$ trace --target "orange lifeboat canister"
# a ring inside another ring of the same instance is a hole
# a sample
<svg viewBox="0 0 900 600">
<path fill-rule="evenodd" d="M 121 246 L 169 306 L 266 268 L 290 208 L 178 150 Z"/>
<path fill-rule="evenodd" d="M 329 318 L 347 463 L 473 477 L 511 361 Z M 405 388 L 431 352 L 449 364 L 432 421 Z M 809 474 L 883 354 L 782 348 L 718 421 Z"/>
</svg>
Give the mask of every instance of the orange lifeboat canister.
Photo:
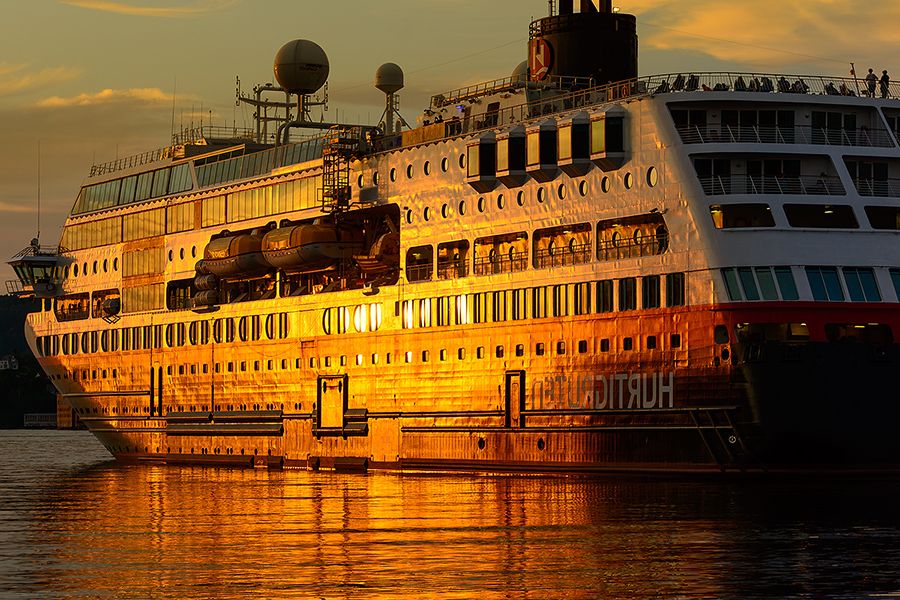
<svg viewBox="0 0 900 600">
<path fill-rule="evenodd" d="M 330 224 L 306 224 L 278 229 L 267 233 L 263 239 L 262 248 L 265 260 L 271 266 L 291 272 L 305 273 L 325 270 L 334 267 L 340 260 L 349 260 L 364 249 L 364 242 L 361 233 L 342 229 Z"/>
<path fill-rule="evenodd" d="M 259 276 L 265 273 L 270 268 L 263 258 L 261 250 L 262 240 L 261 236 L 245 234 L 212 240 L 205 248 L 202 268 L 204 272 L 211 273 L 221 278 L 245 278 Z"/>
</svg>

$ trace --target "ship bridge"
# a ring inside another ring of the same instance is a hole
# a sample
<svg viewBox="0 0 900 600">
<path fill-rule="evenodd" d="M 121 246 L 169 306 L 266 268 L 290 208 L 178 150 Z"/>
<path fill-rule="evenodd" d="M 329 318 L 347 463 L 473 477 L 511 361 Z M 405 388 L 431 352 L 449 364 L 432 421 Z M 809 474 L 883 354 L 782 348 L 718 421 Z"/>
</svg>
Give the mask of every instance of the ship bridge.
<svg viewBox="0 0 900 600">
<path fill-rule="evenodd" d="M 7 292 L 12 295 L 29 296 L 45 298 L 54 296 L 61 281 L 60 274 L 62 264 L 64 260 L 58 247 L 41 246 L 36 237 L 30 245 L 18 253 L 8 263 L 16 273 L 18 280 L 7 281 Z"/>
</svg>

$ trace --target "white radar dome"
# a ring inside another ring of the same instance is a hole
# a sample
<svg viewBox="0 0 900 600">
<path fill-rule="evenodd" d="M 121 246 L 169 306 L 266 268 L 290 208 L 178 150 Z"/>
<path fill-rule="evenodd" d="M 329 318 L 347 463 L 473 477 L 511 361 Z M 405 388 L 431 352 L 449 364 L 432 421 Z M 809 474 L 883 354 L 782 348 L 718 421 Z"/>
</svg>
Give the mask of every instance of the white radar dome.
<svg viewBox="0 0 900 600">
<path fill-rule="evenodd" d="M 515 68 L 511 75 L 513 82 L 527 82 L 528 78 L 528 72 L 529 66 L 528 61 L 523 61 Z"/>
<path fill-rule="evenodd" d="M 302 39 L 292 41 L 282 46 L 276 55 L 274 65 L 274 71 L 275 77 L 280 86 L 291 93 L 307 95 L 317 92 L 327 81 L 330 70 L 328 58 L 323 49 L 317 44 L 311 41 Z"/>
<path fill-rule="evenodd" d="M 391 94 L 396 92 L 404 87 L 404 75 L 402 69 L 397 64 L 391 63 L 386 63 L 379 67 L 375 76 L 375 87 L 379 90 L 386 94 Z"/>
</svg>

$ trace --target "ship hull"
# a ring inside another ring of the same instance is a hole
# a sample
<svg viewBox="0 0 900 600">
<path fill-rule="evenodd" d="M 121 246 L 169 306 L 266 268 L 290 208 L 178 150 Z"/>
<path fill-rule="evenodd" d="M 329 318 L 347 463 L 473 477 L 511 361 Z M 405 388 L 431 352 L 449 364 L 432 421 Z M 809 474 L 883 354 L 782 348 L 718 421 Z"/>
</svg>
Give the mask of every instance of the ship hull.
<svg viewBox="0 0 900 600">
<path fill-rule="evenodd" d="M 359 338 L 351 349 L 369 365 L 357 364 L 342 341 L 327 337 L 302 342 L 311 351 L 287 364 L 240 359 L 262 356 L 294 356 L 297 342 L 266 342 L 207 349 L 209 356 L 187 356 L 184 349 L 153 359 L 178 369 L 182 361 L 234 359 L 234 374 L 184 377 L 165 375 L 151 400 L 147 392 L 81 392 L 68 395 L 78 414 L 112 454 L 125 463 L 146 461 L 252 467 L 357 470 L 697 473 L 883 473 L 900 471 L 900 444 L 895 434 L 900 415 L 893 388 L 900 365 L 900 344 L 833 343 L 822 339 L 757 343 L 713 339 L 714 326 L 778 319 L 788 323 L 806 319 L 812 332 L 829 322 L 845 322 L 859 311 L 810 305 L 788 309 L 762 306 L 714 308 L 570 319 L 567 323 L 535 322 L 528 327 L 494 324 L 481 340 L 455 330 L 370 335 Z M 602 339 L 642 339 L 635 351 L 608 354 L 601 349 Z M 658 336 L 660 347 L 647 350 L 646 331 L 685 331 L 677 349 L 671 336 Z M 426 347 L 409 357 L 396 352 L 390 364 L 373 364 L 369 353 L 381 351 L 381 361 L 391 361 L 385 348 Z M 863 322 L 896 320 L 895 306 L 881 306 L 864 315 Z M 549 344 L 535 357 L 536 340 L 570 338 L 562 345 Z M 493 343 L 501 339 L 508 355 L 497 358 Z M 460 359 L 466 338 L 474 356 Z M 331 367 L 319 361 L 322 355 L 335 356 Z"/>
</svg>

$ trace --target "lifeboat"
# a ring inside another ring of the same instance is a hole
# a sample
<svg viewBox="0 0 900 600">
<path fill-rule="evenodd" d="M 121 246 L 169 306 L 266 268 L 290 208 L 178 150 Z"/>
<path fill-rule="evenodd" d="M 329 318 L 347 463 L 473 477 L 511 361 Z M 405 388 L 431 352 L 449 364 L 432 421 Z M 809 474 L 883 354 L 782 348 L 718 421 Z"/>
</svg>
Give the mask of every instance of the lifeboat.
<svg viewBox="0 0 900 600">
<path fill-rule="evenodd" d="M 210 273 L 221 278 L 248 278 L 262 275 L 270 268 L 264 259 L 261 251 L 262 237 L 258 235 L 242 234 L 213 240 L 205 247 L 204 256 L 200 270 L 204 273 Z"/>
<path fill-rule="evenodd" d="M 333 224 L 307 224 L 278 229 L 267 233 L 262 241 L 262 253 L 268 265 L 291 272 L 304 273 L 326 270 L 333 267 L 341 260 L 348 260 L 364 249 L 364 242 L 361 233 L 339 229 Z"/>
</svg>

